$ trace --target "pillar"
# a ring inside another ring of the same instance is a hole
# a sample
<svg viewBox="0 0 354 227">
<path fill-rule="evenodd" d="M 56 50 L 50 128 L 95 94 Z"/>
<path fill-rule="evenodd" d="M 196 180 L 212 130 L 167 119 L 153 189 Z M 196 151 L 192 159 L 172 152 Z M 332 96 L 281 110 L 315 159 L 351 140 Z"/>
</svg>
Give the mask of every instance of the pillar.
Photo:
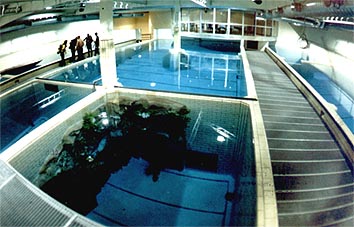
<svg viewBox="0 0 354 227">
<path fill-rule="evenodd" d="M 180 50 L 181 48 L 181 42 L 180 27 L 180 8 L 179 4 L 177 4 L 174 9 L 173 14 L 173 28 L 172 28 L 174 43 L 174 48 L 176 52 Z"/>
<path fill-rule="evenodd" d="M 118 85 L 117 79 L 116 64 L 115 49 L 113 37 L 113 1 L 109 0 L 100 0 L 100 18 L 101 34 L 99 34 L 100 38 L 100 62 L 101 68 L 102 84 L 104 88 L 112 88 L 116 85 Z"/>
</svg>

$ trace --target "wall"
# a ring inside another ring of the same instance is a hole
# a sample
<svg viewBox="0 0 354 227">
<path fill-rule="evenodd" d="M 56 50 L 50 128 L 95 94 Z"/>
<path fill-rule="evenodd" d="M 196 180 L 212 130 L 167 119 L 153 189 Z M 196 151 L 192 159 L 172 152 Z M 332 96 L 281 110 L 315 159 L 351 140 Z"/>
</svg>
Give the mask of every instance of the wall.
<svg viewBox="0 0 354 227">
<path fill-rule="evenodd" d="M 171 29 L 172 25 L 172 11 L 170 10 L 167 10 L 163 11 L 156 11 L 150 12 L 150 15 L 152 27 L 154 29 Z"/>
<path fill-rule="evenodd" d="M 55 60 L 59 60 L 61 58 L 56 54 L 59 44 L 61 43 L 66 39 L 69 41 L 79 35 L 83 38 L 89 33 L 94 37 L 95 32 L 101 33 L 100 20 L 87 20 L 85 21 L 78 21 L 67 23 L 58 23 L 39 26 L 35 26 L 24 29 L 3 34 L 1 34 L 0 55 L 0 72 L 6 69 L 20 65 L 42 60 L 41 64 L 47 64 Z M 121 26 L 114 21 L 114 30 L 113 34 L 115 43 L 124 42 L 130 40 L 135 39 L 135 22 L 134 18 L 129 18 L 129 20 L 123 22 L 128 24 Z M 66 54 L 70 54 L 68 50 Z"/>
<path fill-rule="evenodd" d="M 157 39 L 173 39 L 172 26 L 173 26 L 172 17 L 172 11 L 170 10 L 164 10 L 166 11 L 150 12 L 150 18 L 151 28 L 153 32 L 153 37 Z"/>
<path fill-rule="evenodd" d="M 38 60 L 44 59 L 49 55 L 54 53 L 55 54 L 60 43 L 67 39 L 68 41 L 79 35 L 86 38 L 87 32 L 94 36 L 94 32 L 100 32 L 99 20 L 91 20 L 89 21 L 83 21 L 67 23 L 61 23 L 39 26 L 35 26 L 20 30 L 3 34 L 1 35 L 0 54 L 0 71 L 21 64 L 29 63 Z"/>
<path fill-rule="evenodd" d="M 104 93 L 95 92 L 66 109 L 26 135 L 2 154 L 3 157 L 8 157 L 9 163 L 26 178 L 32 182 L 35 180 L 41 167 L 45 161 L 47 157 L 55 155 L 58 150 L 58 145 L 60 145 L 64 134 L 72 127 L 81 122 L 85 113 L 93 111 L 98 107 L 104 103 Z"/>
</svg>

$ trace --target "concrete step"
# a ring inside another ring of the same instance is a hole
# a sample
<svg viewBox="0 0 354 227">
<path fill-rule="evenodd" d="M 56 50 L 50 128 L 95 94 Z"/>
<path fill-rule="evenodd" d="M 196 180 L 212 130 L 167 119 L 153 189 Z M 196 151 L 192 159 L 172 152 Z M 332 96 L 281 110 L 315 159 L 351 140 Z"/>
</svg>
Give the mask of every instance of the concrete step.
<svg viewBox="0 0 354 227">
<path fill-rule="evenodd" d="M 289 190 L 291 189 L 283 190 L 276 190 L 276 196 L 278 201 L 285 200 L 289 201 L 290 200 L 300 200 L 315 199 L 319 199 L 327 197 L 334 197 L 339 195 L 343 195 L 354 192 L 354 183 L 352 182 L 350 183 L 337 186 L 327 187 L 321 188 L 307 189 Z"/>
<path fill-rule="evenodd" d="M 290 111 L 313 111 L 312 107 L 308 106 L 298 106 L 286 104 L 281 105 L 274 103 L 269 102 L 267 103 L 260 103 L 261 110 L 265 108 L 266 109 L 272 109 L 275 111 L 280 112 L 285 112 L 289 110 Z"/>
<path fill-rule="evenodd" d="M 328 223 L 337 223 L 341 220 L 345 220 L 349 219 L 353 217 L 354 208 L 354 204 L 352 203 L 345 206 L 334 207 L 327 209 L 308 212 L 290 213 L 281 213 L 278 215 L 279 219 L 279 225 L 282 226 L 302 226 L 300 227 L 307 226 L 329 226 Z"/>
<path fill-rule="evenodd" d="M 354 192 L 346 194 L 332 197 L 321 198 L 302 200 L 285 200 L 279 201 L 277 202 L 278 212 L 281 213 L 294 213 L 309 212 L 319 210 L 323 210 L 330 209 L 334 207 L 347 206 L 345 205 L 352 204 L 353 200 Z"/>
<path fill-rule="evenodd" d="M 318 161 L 294 161 L 272 160 L 272 165 L 273 173 L 276 174 L 300 174 L 323 173 L 327 173 L 345 171 L 349 168 L 345 160 L 340 160 Z"/>
<path fill-rule="evenodd" d="M 308 124 L 300 123 L 294 124 L 296 123 L 282 122 L 272 121 L 265 119 L 264 122 L 266 130 L 274 129 L 289 130 L 293 130 L 304 131 L 308 130 L 319 131 L 327 131 L 326 127 L 322 124 Z"/>
<path fill-rule="evenodd" d="M 295 89 L 294 89 L 290 91 L 284 91 L 283 89 L 279 90 L 270 89 L 268 86 L 265 86 L 261 88 L 257 88 L 257 92 L 259 100 L 264 101 L 262 100 L 272 99 L 288 101 L 290 100 L 293 101 L 300 101 L 302 102 L 306 100 L 302 94 L 298 93 L 299 92 Z"/>
<path fill-rule="evenodd" d="M 249 59 L 263 118 L 268 141 L 268 145 L 271 157 L 278 209 L 279 226 L 346 226 L 349 222 L 352 227 L 353 215 L 353 199 L 354 185 L 353 176 L 348 167 L 337 144 L 318 115 L 299 91 L 268 55 L 263 52 L 248 51 Z"/>
<path fill-rule="evenodd" d="M 346 171 L 334 172 L 328 173 L 306 174 L 274 174 L 274 178 L 275 186 L 276 190 L 295 190 L 314 189 L 332 187 L 349 184 L 353 182 L 353 178 L 350 169 Z"/>
<path fill-rule="evenodd" d="M 346 218 L 338 220 L 337 220 L 334 222 L 330 223 L 330 226 L 333 227 L 349 227 L 353 226 L 354 220 L 354 216 L 353 216 Z"/>
<path fill-rule="evenodd" d="M 268 138 L 268 145 L 270 149 L 275 148 L 285 149 L 283 148 L 292 149 L 334 149 L 338 148 L 337 144 L 332 140 L 324 140 L 304 139 L 286 139 L 272 138 Z"/>
<path fill-rule="evenodd" d="M 317 117 L 307 117 L 293 116 L 291 117 L 279 115 L 263 115 L 263 119 L 267 120 L 265 121 L 278 122 L 292 123 L 299 124 L 307 124 L 311 125 L 322 124 L 322 121 Z"/>
<path fill-rule="evenodd" d="M 308 102 L 304 99 L 300 100 L 302 99 L 293 100 L 293 99 L 273 98 L 266 98 L 263 97 L 259 98 L 259 100 L 262 105 L 271 104 L 286 106 L 289 106 L 290 111 L 291 110 L 293 106 L 299 107 L 303 107 L 307 108 L 310 107 Z"/>
<path fill-rule="evenodd" d="M 318 119 L 318 115 L 315 112 L 306 110 L 300 111 L 293 111 L 290 109 L 289 109 L 286 111 L 282 111 L 278 109 L 274 108 L 269 109 L 265 108 L 262 108 L 262 114 L 267 115 L 265 116 L 271 115 L 287 117 L 295 117 L 293 116 L 302 117 L 310 117 L 312 118 L 317 117 Z"/>
<path fill-rule="evenodd" d="M 326 131 L 310 131 L 300 130 L 291 130 L 285 129 L 283 130 L 266 130 L 266 134 L 268 138 L 280 138 L 299 139 L 313 139 L 318 140 L 316 139 L 325 140 L 331 140 L 332 138 L 332 136 Z"/>
<path fill-rule="evenodd" d="M 336 149 L 270 149 L 271 160 L 278 161 L 276 160 L 291 161 L 312 161 L 310 160 L 316 161 L 337 160 L 344 160 L 344 159 L 338 148 L 334 148 Z"/>
</svg>

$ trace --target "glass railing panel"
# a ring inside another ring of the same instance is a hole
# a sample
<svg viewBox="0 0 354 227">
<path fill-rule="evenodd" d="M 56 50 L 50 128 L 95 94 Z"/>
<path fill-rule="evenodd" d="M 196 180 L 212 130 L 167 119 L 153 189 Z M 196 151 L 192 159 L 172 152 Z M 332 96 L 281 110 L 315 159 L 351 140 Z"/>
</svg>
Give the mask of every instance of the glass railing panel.
<svg viewBox="0 0 354 227">
<path fill-rule="evenodd" d="M 216 24 L 215 27 L 215 33 L 218 34 L 227 34 L 228 26 L 227 24 Z"/>
<path fill-rule="evenodd" d="M 214 33 L 214 27 L 213 23 L 203 23 L 202 26 L 202 33 Z"/>
<path fill-rule="evenodd" d="M 255 27 L 253 26 L 245 26 L 244 29 L 244 35 L 247 36 L 254 36 L 255 34 Z"/>
<path fill-rule="evenodd" d="M 242 25 L 231 25 L 230 28 L 230 35 L 242 35 Z"/>
</svg>

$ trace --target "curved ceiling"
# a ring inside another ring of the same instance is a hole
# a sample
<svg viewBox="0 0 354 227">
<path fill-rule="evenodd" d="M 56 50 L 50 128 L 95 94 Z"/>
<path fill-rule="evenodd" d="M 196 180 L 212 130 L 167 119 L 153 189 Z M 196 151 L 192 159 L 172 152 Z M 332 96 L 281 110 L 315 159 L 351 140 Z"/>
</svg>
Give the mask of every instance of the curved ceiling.
<svg viewBox="0 0 354 227">
<path fill-rule="evenodd" d="M 292 22 L 307 21 L 302 25 L 306 25 L 308 21 L 316 21 L 312 24 L 320 24 L 319 21 L 335 22 L 333 24 L 344 24 L 349 25 L 352 29 L 354 20 L 354 0 L 127 0 L 123 1 L 115 0 L 101 0 L 102 1 L 111 1 L 114 5 L 114 11 L 121 12 L 135 12 L 148 11 L 178 7 L 219 8 L 231 8 L 241 10 L 247 10 L 256 11 L 265 18 L 282 19 Z M 98 16 L 100 7 L 100 0 L 7 0 L 2 0 L 0 4 L 0 28 L 22 24 L 31 23 L 31 21 L 49 19 L 59 19 L 62 17 L 82 16 L 86 17 L 92 15 Z"/>
</svg>

